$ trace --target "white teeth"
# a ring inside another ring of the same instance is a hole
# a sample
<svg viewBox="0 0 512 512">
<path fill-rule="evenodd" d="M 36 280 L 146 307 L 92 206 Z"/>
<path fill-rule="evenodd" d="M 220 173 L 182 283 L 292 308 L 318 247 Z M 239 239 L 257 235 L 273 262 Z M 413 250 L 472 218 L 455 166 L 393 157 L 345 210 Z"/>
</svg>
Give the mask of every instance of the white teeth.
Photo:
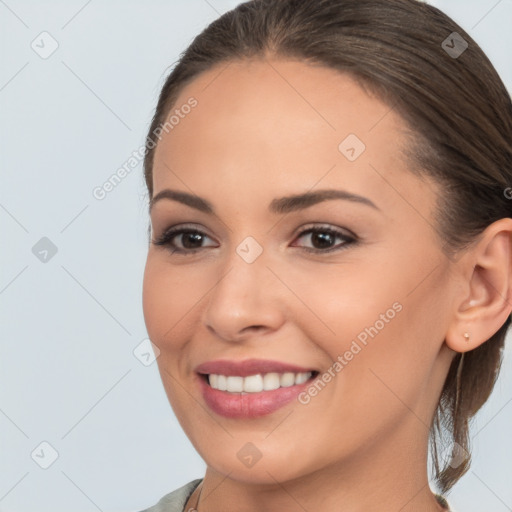
<svg viewBox="0 0 512 512">
<path fill-rule="evenodd" d="M 235 393 L 255 393 L 263 391 L 269 391 L 277 389 L 280 387 L 287 387 L 306 382 L 312 376 L 312 372 L 302 372 L 296 373 L 288 372 L 280 374 L 275 372 L 264 374 L 256 374 L 245 377 L 237 376 L 228 376 L 217 374 L 210 374 L 208 378 L 210 386 L 214 389 Z"/>
<path fill-rule="evenodd" d="M 280 386 L 280 378 L 278 373 L 268 373 L 263 376 L 263 389 L 267 391 L 272 390 L 278 389 Z"/>
<path fill-rule="evenodd" d="M 219 375 L 214 374 L 210 374 L 209 377 L 209 382 L 211 387 L 215 389 L 219 389 L 218 383 L 219 377 L 224 377 Z"/>
<path fill-rule="evenodd" d="M 227 379 L 227 391 L 230 392 L 242 392 L 244 388 L 244 378 L 239 376 L 228 376 Z"/>
<path fill-rule="evenodd" d="M 287 387 L 291 386 L 295 384 L 295 374 L 293 373 L 285 373 L 281 375 L 280 380 L 280 386 L 283 387 Z"/>
<path fill-rule="evenodd" d="M 218 379 L 217 380 L 217 389 L 224 391 L 228 390 L 227 389 L 227 380 L 226 376 L 222 375 L 217 375 Z M 210 375 L 210 380 L 212 376 L 213 375 Z M 214 387 L 213 384 L 212 387 Z M 210 383 L 211 385 L 211 380 Z"/>
<path fill-rule="evenodd" d="M 302 373 L 297 373 L 295 376 L 295 384 L 301 384 L 307 381 L 311 376 L 312 375 L 311 372 L 304 372 Z"/>
<path fill-rule="evenodd" d="M 261 392 L 263 389 L 263 377 L 259 374 L 250 376 L 244 378 L 243 390 L 246 392 Z"/>
</svg>

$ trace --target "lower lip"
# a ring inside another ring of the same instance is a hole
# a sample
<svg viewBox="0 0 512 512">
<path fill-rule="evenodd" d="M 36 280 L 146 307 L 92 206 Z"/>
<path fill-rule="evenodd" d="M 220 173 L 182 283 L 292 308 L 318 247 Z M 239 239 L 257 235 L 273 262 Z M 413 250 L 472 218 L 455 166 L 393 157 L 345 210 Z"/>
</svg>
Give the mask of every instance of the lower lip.
<svg viewBox="0 0 512 512">
<path fill-rule="evenodd" d="M 230 418 L 254 418 L 270 414 L 291 402 L 310 384 L 310 379 L 302 384 L 279 388 L 275 390 L 241 394 L 214 389 L 208 384 L 204 378 L 199 377 L 202 395 L 206 403 L 212 411 L 222 416 Z"/>
</svg>

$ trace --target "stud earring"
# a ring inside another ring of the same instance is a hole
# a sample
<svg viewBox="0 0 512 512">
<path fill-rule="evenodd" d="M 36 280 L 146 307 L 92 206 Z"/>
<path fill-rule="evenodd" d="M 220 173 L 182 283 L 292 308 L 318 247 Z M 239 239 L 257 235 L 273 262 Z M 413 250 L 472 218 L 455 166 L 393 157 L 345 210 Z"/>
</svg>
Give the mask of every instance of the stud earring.
<svg viewBox="0 0 512 512">
<path fill-rule="evenodd" d="M 465 332 L 463 335 L 467 343 L 468 341 L 469 343 L 470 336 L 468 332 Z"/>
</svg>

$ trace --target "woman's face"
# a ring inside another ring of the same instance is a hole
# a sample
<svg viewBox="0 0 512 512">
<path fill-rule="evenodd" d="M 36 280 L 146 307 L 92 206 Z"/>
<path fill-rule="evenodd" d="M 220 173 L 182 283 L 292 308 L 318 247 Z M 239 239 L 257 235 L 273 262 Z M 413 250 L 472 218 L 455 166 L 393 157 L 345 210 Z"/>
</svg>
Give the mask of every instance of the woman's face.
<svg viewBox="0 0 512 512">
<path fill-rule="evenodd" d="M 223 64 L 199 76 L 182 91 L 171 113 L 174 117 L 156 149 L 153 173 L 152 240 L 162 239 L 171 227 L 185 230 L 167 237 L 168 245 L 150 245 L 144 279 L 143 306 L 149 337 L 161 352 L 157 360 L 164 387 L 177 417 L 192 443 L 211 468 L 238 480 L 254 482 L 284 482 L 336 464 L 354 469 L 393 452 L 392 465 L 408 458 L 426 445 L 430 423 L 453 353 L 444 343 L 455 289 L 451 263 L 443 254 L 433 219 L 437 185 L 413 175 L 401 150 L 405 146 L 406 126 L 389 106 L 366 94 L 351 78 L 329 69 L 292 61 L 272 60 Z"/>
</svg>

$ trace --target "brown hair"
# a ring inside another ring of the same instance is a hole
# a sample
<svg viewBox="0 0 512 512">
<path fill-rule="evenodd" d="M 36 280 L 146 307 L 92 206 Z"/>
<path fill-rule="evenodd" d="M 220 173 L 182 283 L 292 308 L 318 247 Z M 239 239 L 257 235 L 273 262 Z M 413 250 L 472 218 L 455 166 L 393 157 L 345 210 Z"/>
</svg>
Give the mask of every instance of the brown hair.
<svg viewBox="0 0 512 512">
<path fill-rule="evenodd" d="M 512 107 L 511 98 L 492 64 L 472 38 L 450 18 L 434 7 L 416 0 L 252 0 L 239 5 L 213 22 L 199 34 L 182 54 L 163 86 L 147 138 L 144 173 L 149 196 L 153 195 L 152 174 L 155 142 L 151 137 L 166 118 L 183 88 L 201 73 L 219 64 L 235 60 L 273 56 L 319 64 L 349 74 L 391 106 L 401 115 L 414 134 L 414 141 L 407 153 L 413 164 L 413 172 L 429 174 L 444 186 L 442 196 L 437 201 L 436 224 L 447 254 L 453 254 L 467 246 L 491 223 L 501 218 L 512 217 L 512 206 L 504 191 L 512 182 Z M 505 336 L 511 316 L 489 340 L 470 352 L 455 355 L 449 370 L 431 426 L 430 437 L 436 482 L 441 492 L 446 493 L 470 467 L 469 421 L 485 403 L 492 391 L 501 366 Z M 455 47 L 453 32 L 457 32 L 469 46 L 460 55 L 450 54 L 449 49 Z M 451 459 L 439 460 L 439 443 L 448 448 Z"/>
</svg>

